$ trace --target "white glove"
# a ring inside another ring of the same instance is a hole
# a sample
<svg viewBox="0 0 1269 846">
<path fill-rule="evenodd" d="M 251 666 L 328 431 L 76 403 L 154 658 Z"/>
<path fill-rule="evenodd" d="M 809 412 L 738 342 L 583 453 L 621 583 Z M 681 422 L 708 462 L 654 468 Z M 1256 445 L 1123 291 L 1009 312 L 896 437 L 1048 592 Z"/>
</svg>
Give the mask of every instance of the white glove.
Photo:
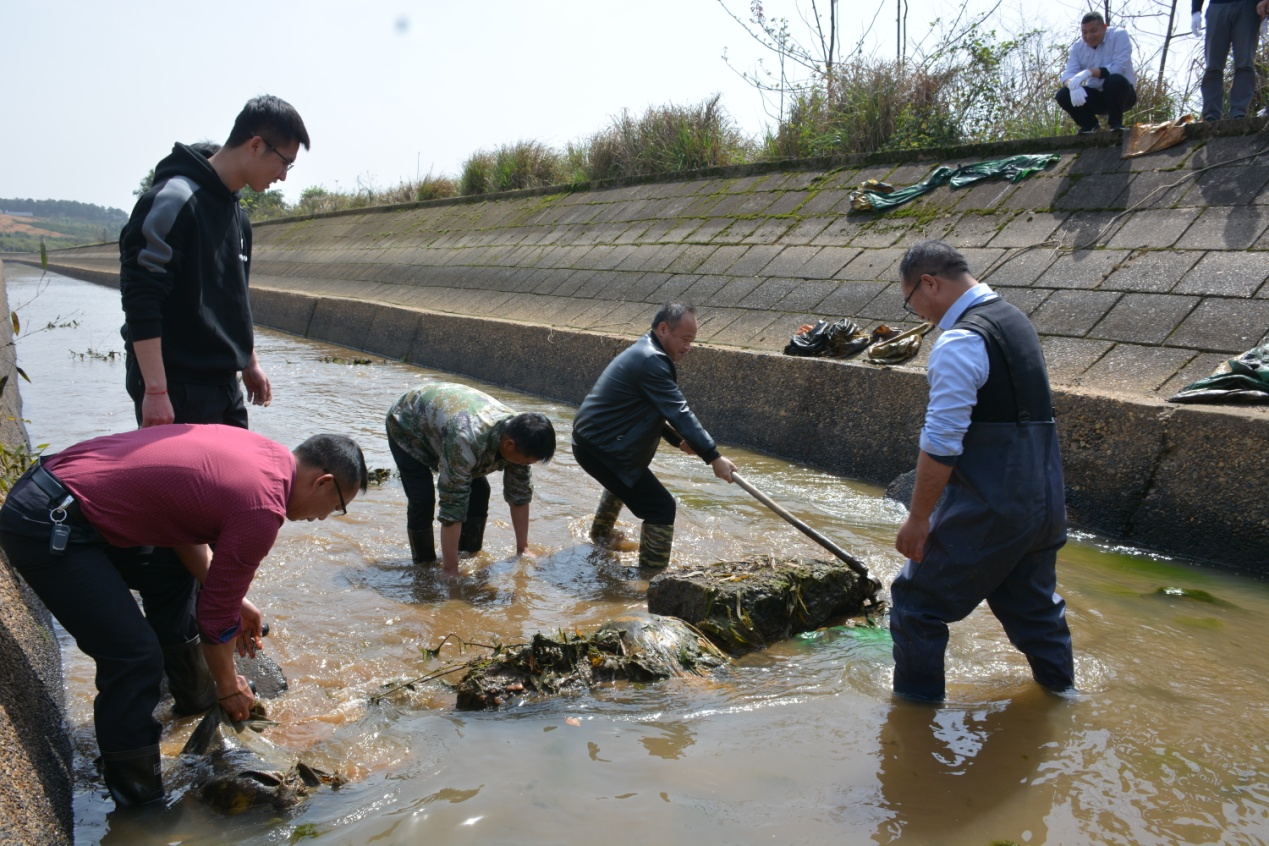
<svg viewBox="0 0 1269 846">
<path fill-rule="evenodd" d="M 1073 93 L 1087 82 L 1091 77 L 1091 70 L 1086 69 L 1079 72 L 1073 76 L 1067 81 L 1066 85 Z"/>
<path fill-rule="evenodd" d="M 1079 108 L 1085 105 L 1087 97 L 1087 93 L 1085 87 L 1078 86 L 1070 90 L 1070 100 L 1073 106 Z"/>
<path fill-rule="evenodd" d="M 1201 36 L 1203 31 L 1202 22 L 1202 12 L 1194 12 L 1191 17 L 1191 31 L 1193 36 L 1197 38 Z"/>
</svg>

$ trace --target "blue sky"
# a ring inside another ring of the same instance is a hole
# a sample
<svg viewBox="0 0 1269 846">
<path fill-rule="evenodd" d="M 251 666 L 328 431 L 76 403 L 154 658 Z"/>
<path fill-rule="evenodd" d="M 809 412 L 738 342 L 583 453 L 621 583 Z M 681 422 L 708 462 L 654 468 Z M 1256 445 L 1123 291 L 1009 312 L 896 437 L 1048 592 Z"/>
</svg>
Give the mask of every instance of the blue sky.
<svg viewBox="0 0 1269 846">
<path fill-rule="evenodd" d="M 721 59 L 725 50 L 734 65 L 750 69 L 762 52 L 714 0 L 486 0 L 480 3 L 428 0 L 316 0 L 289 3 L 224 1 L 203 4 L 201 16 L 191 5 L 145 0 L 118 3 L 47 0 L 6 0 L 0 7 L 0 24 L 9 89 L 0 136 L 0 196 L 68 199 L 130 209 L 137 183 L 176 141 L 223 140 L 243 102 L 258 93 L 273 93 L 293 103 L 304 117 L 314 143 L 281 187 L 291 202 L 310 184 L 349 192 L 365 186 L 385 188 L 432 173 L 456 175 L 467 156 L 479 149 L 531 138 L 559 147 L 600 130 L 623 107 L 638 112 L 653 104 L 698 102 L 715 93 L 743 131 L 757 136 L 767 122 L 762 99 Z M 879 7 L 869 47 L 881 55 L 893 54 L 895 0 L 842 2 L 848 40 L 856 40 Z M 910 40 L 954 4 L 932 0 L 908 0 Z M 1048 11 L 1078 20 L 1083 4 L 1059 0 Z M 797 17 L 792 0 L 767 0 L 769 13 Z M 747 14 L 748 0 L 727 0 L 739 14 Z"/>
</svg>

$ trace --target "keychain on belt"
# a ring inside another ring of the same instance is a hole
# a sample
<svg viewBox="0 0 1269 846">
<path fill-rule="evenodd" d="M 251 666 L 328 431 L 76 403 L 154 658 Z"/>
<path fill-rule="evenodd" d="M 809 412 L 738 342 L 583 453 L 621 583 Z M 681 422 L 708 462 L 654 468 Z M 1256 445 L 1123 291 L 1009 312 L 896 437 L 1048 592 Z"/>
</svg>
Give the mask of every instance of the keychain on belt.
<svg viewBox="0 0 1269 846">
<path fill-rule="evenodd" d="M 71 529 L 65 522 L 68 515 L 66 510 L 74 501 L 73 495 L 67 494 L 63 500 L 49 511 L 49 517 L 53 524 L 49 539 L 49 550 L 51 554 L 58 555 L 64 553 L 70 537 Z"/>
</svg>

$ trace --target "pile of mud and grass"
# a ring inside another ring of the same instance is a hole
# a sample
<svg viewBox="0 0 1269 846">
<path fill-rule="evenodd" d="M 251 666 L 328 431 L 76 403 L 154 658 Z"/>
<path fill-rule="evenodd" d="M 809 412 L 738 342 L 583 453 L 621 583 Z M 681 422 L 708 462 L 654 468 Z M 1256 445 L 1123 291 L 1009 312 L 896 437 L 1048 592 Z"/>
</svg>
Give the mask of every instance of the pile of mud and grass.
<svg viewBox="0 0 1269 846">
<path fill-rule="evenodd" d="M 677 676 L 706 674 L 726 664 L 728 658 L 696 629 L 679 619 L 655 615 L 612 620 L 590 635 L 560 632 L 553 636 L 535 634 L 529 644 L 501 648 L 492 655 L 472 662 L 456 686 L 458 709 L 477 710 L 493 708 L 534 696 L 548 696 L 586 690 L 600 683 L 617 681 L 650 682 Z"/>
<path fill-rule="evenodd" d="M 253 707 L 251 718 L 240 723 L 230 720 L 219 705 L 213 707 L 192 732 L 181 752 L 185 770 L 181 777 L 204 804 L 222 813 L 233 815 L 259 808 L 280 812 L 292 811 L 302 805 L 313 792 L 324 785 L 337 789 L 344 784 L 344 779 L 300 760 L 292 753 L 269 742 L 260 734 L 275 723 L 268 720 L 262 704 L 257 701 Z"/>
<path fill-rule="evenodd" d="M 690 623 L 723 650 L 733 655 L 745 654 L 791 636 L 837 622 L 845 618 L 865 616 L 880 611 L 873 584 L 842 561 L 791 557 L 787 559 L 763 554 L 751 559 L 669 570 L 652 579 L 648 593 L 648 608 L 651 613 L 676 617 Z"/>
<path fill-rule="evenodd" d="M 385 685 L 385 690 L 371 697 L 372 703 L 403 689 L 461 671 L 462 676 L 454 686 L 459 710 L 484 710 L 542 697 L 579 692 L 610 682 L 652 683 L 677 676 L 704 675 L 728 664 L 730 655 L 741 655 L 794 635 L 853 618 L 872 624 L 867 615 L 881 610 L 875 595 L 876 584 L 842 561 L 758 556 L 751 559 L 690 568 L 674 568 L 653 578 L 648 593 L 649 615 L 613 619 L 592 633 L 558 631 L 554 635 L 538 633 L 526 644 L 490 646 L 492 654 L 404 682 Z M 424 651 L 434 659 L 439 648 Z"/>
</svg>

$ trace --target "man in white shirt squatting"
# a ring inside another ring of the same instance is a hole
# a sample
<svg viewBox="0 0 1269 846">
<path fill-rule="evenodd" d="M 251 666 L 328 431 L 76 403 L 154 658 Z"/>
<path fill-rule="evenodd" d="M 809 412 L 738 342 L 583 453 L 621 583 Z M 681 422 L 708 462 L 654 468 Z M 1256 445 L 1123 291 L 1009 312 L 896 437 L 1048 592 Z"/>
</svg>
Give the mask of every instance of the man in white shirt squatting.
<svg viewBox="0 0 1269 846">
<path fill-rule="evenodd" d="M 1132 63 L 1132 45 L 1128 33 L 1122 28 L 1108 26 L 1100 13 L 1090 12 L 1081 19 L 1081 37 L 1071 46 L 1067 64 L 1059 79 L 1063 86 L 1056 94 L 1057 102 L 1077 124 L 1080 134 L 1096 133 L 1101 129 L 1097 115 L 1106 114 L 1110 131 L 1123 131 L 1123 113 L 1137 103 L 1136 78 Z"/>
</svg>

